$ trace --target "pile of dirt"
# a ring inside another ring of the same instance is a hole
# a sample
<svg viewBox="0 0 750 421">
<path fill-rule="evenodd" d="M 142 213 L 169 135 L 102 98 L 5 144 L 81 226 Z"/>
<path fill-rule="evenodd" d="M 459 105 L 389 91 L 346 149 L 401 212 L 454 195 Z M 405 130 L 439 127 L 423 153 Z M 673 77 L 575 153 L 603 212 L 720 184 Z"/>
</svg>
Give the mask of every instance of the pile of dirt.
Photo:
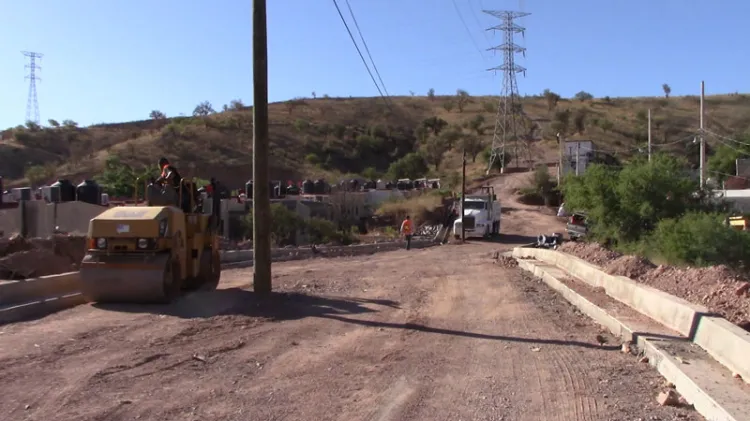
<svg viewBox="0 0 750 421">
<path fill-rule="evenodd" d="M 725 266 L 717 266 L 701 268 L 693 267 L 682 268 L 664 265 L 657 266 L 645 259 L 637 256 L 621 255 L 594 243 L 569 243 L 564 243 L 560 250 L 595 264 L 602 266 L 604 271 L 613 275 L 624 276 L 697 304 L 703 305 L 743 328 L 750 331 L 750 283 L 747 277 Z"/>
<path fill-rule="evenodd" d="M 622 256 L 622 254 L 605 248 L 595 243 L 569 242 L 562 243 L 558 250 L 575 256 L 602 267 L 607 265 L 616 259 Z"/>
<path fill-rule="evenodd" d="M 655 265 L 646 259 L 639 256 L 625 255 L 615 259 L 604 266 L 604 271 L 613 275 L 624 276 L 633 279 L 639 278 L 647 273 L 656 267 Z"/>
<path fill-rule="evenodd" d="M 16 235 L 9 238 L 0 238 L 0 279 L 24 279 L 73 271 L 77 270 L 85 252 L 85 237 L 80 236 L 57 235 L 46 238 L 26 238 Z"/>
</svg>

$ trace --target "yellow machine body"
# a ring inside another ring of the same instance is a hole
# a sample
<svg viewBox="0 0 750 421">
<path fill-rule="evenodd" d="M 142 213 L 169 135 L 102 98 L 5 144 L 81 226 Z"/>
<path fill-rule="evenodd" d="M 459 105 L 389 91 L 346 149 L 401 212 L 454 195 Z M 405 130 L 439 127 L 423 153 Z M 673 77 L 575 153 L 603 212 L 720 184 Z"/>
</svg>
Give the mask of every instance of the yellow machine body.
<svg viewBox="0 0 750 421">
<path fill-rule="evenodd" d="M 200 288 L 215 288 L 220 280 L 221 271 L 218 238 L 214 214 L 186 213 L 177 206 L 122 206 L 110 208 L 90 221 L 87 242 L 87 251 L 80 268 L 83 295 L 90 301 L 139 303 L 168 302 L 178 296 L 182 291 Z"/>
</svg>

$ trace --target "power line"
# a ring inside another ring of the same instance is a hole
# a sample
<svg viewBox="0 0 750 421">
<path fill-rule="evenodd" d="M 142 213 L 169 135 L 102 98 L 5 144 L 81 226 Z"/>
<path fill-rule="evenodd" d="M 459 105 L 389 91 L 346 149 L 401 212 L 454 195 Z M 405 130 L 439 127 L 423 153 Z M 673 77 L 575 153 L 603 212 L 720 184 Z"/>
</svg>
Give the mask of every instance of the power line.
<svg viewBox="0 0 750 421">
<path fill-rule="evenodd" d="M 337 2 L 337 0 L 332 0 L 342 21 L 356 49 L 372 80 L 378 91 L 388 107 L 392 107 L 387 97 L 383 93 L 380 87 L 377 83 L 357 43 L 345 19 Z"/>
<path fill-rule="evenodd" d="M 483 60 L 487 60 L 478 45 L 465 21 L 455 0 L 452 0 L 453 5 L 458 16 L 463 26 L 470 38 L 474 46 L 479 53 Z"/>
<path fill-rule="evenodd" d="M 357 31 L 364 46 L 366 52 L 373 66 L 373 68 L 384 90 L 386 95 L 390 97 L 384 82 L 383 81 L 375 63 L 372 57 L 368 46 L 364 38 L 350 4 L 349 0 L 345 0 L 348 9 L 355 25 Z"/>
<path fill-rule="evenodd" d="M 36 80 L 41 81 L 40 77 L 36 76 L 36 71 L 42 68 L 36 64 L 36 59 L 42 60 L 43 54 L 35 52 L 22 51 L 23 55 L 29 58 L 29 64 L 25 65 L 25 69 L 29 69 L 29 74 L 25 76 L 25 80 L 29 80 L 29 87 L 26 111 L 26 121 L 32 121 L 39 125 L 40 122 L 40 117 L 36 85 Z M 32 108 L 33 110 L 33 120 L 32 117 Z"/>
</svg>

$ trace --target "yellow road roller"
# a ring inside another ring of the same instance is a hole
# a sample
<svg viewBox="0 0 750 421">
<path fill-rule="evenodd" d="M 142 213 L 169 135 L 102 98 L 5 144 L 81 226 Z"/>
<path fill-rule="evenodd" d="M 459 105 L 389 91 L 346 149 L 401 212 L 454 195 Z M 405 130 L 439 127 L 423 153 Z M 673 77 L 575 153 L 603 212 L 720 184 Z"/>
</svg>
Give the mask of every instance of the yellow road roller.
<svg viewBox="0 0 750 421">
<path fill-rule="evenodd" d="M 136 205 L 112 207 L 90 221 L 87 238 L 87 250 L 80 267 L 82 293 L 87 300 L 93 302 L 145 303 L 168 303 L 186 290 L 201 289 L 215 289 L 220 280 L 221 272 L 218 238 L 220 225 L 220 202 L 218 198 L 196 199 L 197 192 L 194 182 L 183 179 L 178 187 L 150 185 L 146 186 L 146 206 L 137 206 L 138 186 L 141 180 L 136 181 Z"/>
</svg>

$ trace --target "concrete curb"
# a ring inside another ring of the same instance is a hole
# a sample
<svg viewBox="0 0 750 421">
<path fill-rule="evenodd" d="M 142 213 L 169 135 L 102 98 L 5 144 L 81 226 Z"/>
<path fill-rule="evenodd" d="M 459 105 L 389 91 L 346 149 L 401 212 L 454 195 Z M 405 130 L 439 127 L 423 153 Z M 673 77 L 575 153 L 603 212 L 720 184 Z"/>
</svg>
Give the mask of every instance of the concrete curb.
<svg viewBox="0 0 750 421">
<path fill-rule="evenodd" d="M 645 315 L 682 334 L 701 347 L 731 371 L 740 375 L 745 382 L 750 383 L 750 364 L 746 358 L 750 353 L 750 333 L 722 318 L 711 314 L 706 307 L 694 304 L 649 286 L 640 284 L 626 277 L 609 275 L 600 268 L 573 256 L 557 251 L 541 249 L 514 248 L 512 256 L 518 259 L 530 258 L 559 267 L 595 287 L 603 287 L 608 295 Z"/>
<path fill-rule="evenodd" d="M 80 292 L 80 280 L 78 271 L 68 273 L 47 276 L 19 281 L 0 281 L 0 323 L 8 323 L 45 315 L 81 304 L 86 303 Z M 321 247 L 314 253 L 311 248 L 299 249 L 272 249 L 272 261 L 277 262 L 308 259 L 316 257 L 328 258 L 372 254 L 379 252 L 396 250 L 404 247 L 404 242 L 388 242 L 343 246 Z M 242 250 L 240 251 L 229 251 L 221 253 L 223 269 L 234 269 L 253 266 L 252 250 Z M 416 249 L 430 247 L 438 244 L 429 240 L 417 240 L 412 242 L 412 247 Z"/>
<path fill-rule="evenodd" d="M 513 257 L 522 258 L 532 257 L 537 260 L 552 264 L 557 266 L 595 287 L 602 287 L 608 295 L 672 329 L 690 338 L 695 332 L 698 317 L 709 313 L 706 307 L 693 304 L 689 302 L 656 289 L 636 282 L 625 277 L 609 275 L 597 267 L 576 257 L 552 250 L 524 248 L 515 248 Z"/>
<path fill-rule="evenodd" d="M 562 283 L 554 275 L 555 269 L 564 274 L 562 270 L 555 267 L 545 269 L 544 265 L 533 261 L 517 258 L 520 267 L 540 278 L 585 314 L 615 334 L 627 340 L 635 339 L 639 348 L 643 350 L 651 365 L 655 367 L 663 377 L 673 384 L 679 393 L 694 406 L 697 411 L 708 420 L 737 421 L 750 419 L 750 403 L 747 399 L 748 395 L 741 384 L 733 384 L 732 379 L 724 376 L 706 364 L 684 365 L 662 348 L 661 344 L 667 341 L 644 334 L 633 335 L 638 329 L 620 321 L 610 315 L 604 310 Z"/>
</svg>

